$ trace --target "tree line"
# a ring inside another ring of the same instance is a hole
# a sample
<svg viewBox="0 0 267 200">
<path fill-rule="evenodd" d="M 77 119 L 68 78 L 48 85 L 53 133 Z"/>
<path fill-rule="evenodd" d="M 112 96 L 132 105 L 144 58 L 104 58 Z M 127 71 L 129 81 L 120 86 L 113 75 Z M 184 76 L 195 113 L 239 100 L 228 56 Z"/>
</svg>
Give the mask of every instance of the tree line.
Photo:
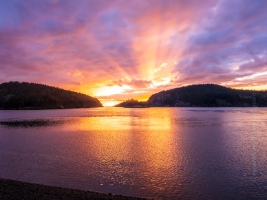
<svg viewBox="0 0 267 200">
<path fill-rule="evenodd" d="M 233 89 L 218 85 L 210 84 L 201 84 L 199 85 L 193 85 L 160 92 L 151 96 L 148 101 L 148 105 L 153 106 L 184 106 L 207 107 L 242 107 L 255 106 L 260 107 L 267 106 L 267 91 L 263 91 L 241 90 Z"/>
<path fill-rule="evenodd" d="M 0 108 L 5 109 L 45 109 L 68 108 L 79 108 L 98 107 L 102 106 L 98 99 L 92 97 L 84 94 L 79 93 L 58 88 L 36 83 L 19 82 L 12 82 L 4 83 L 0 84 Z"/>
</svg>

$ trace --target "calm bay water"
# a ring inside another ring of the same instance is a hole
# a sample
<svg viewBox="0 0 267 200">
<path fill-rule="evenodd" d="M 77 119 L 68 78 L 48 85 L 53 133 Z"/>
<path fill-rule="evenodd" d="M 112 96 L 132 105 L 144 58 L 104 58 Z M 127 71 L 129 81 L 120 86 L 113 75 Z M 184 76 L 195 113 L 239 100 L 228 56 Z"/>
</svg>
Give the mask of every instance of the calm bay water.
<svg viewBox="0 0 267 200">
<path fill-rule="evenodd" d="M 4 178 L 63 187 L 126 195 L 159 199 L 267 199 L 267 108 L 139 108 L 97 108 L 90 109 L 49 110 L 35 111 L 0 111 L 0 178 Z"/>
</svg>

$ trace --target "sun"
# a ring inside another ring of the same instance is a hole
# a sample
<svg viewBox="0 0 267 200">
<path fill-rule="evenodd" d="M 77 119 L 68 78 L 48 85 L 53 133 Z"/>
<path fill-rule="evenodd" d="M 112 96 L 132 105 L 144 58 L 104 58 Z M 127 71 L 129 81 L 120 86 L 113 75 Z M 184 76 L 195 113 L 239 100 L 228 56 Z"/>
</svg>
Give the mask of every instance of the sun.
<svg viewBox="0 0 267 200">
<path fill-rule="evenodd" d="M 100 99 L 101 102 L 104 107 L 111 107 L 116 105 L 117 104 L 121 103 L 123 101 L 120 101 L 112 99 Z"/>
</svg>

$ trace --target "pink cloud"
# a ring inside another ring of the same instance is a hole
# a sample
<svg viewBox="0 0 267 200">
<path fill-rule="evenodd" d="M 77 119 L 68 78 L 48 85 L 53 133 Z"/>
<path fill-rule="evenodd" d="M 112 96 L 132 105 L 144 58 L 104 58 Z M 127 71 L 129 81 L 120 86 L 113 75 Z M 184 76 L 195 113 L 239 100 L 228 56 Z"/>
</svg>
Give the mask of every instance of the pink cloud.
<svg viewBox="0 0 267 200">
<path fill-rule="evenodd" d="M 120 94 L 129 97 L 141 89 L 148 94 L 162 89 L 178 87 L 185 84 L 204 83 L 230 83 L 234 88 L 236 79 L 240 79 L 238 85 L 265 84 L 263 78 L 257 76 L 252 80 L 243 78 L 266 70 L 267 56 L 267 30 L 266 13 L 267 5 L 266 1 L 239 0 L 235 1 L 226 0 L 220 1 L 171 0 L 140 1 L 125 1 L 121 0 L 107 1 L 96 0 L 84 1 L 11 1 L 0 1 L 0 82 L 13 80 L 35 82 L 58 86 L 83 92 L 93 95 L 96 89 L 111 83 L 119 86 L 125 84 L 131 86 L 133 90 Z M 169 78 L 170 82 L 163 85 L 150 87 L 153 82 Z M 167 67 L 155 71 L 164 63 L 168 63 Z M 173 73 L 178 73 L 177 77 L 173 79 Z M 78 71 L 80 75 L 74 75 Z"/>
</svg>

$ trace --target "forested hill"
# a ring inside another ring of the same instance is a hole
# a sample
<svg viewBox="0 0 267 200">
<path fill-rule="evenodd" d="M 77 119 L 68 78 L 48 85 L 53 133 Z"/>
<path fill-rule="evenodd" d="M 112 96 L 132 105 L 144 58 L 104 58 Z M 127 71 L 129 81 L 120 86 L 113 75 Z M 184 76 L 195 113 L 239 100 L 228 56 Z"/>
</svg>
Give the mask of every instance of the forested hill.
<svg viewBox="0 0 267 200">
<path fill-rule="evenodd" d="M 22 82 L 9 82 L 0 84 L 0 109 L 43 109 L 66 108 L 80 108 L 97 107 L 101 107 L 102 105 L 98 99 L 87 95 L 75 92 L 62 89 L 41 84 Z"/>
<path fill-rule="evenodd" d="M 117 107 L 136 108 L 143 108 L 148 107 L 147 104 L 147 102 L 145 101 L 139 101 L 134 99 L 130 99 L 128 100 L 127 100 L 116 105 L 114 106 Z"/>
<path fill-rule="evenodd" d="M 238 90 L 225 87 L 219 85 L 209 84 L 203 84 L 201 85 L 194 85 L 178 88 L 160 92 L 153 95 L 149 98 L 148 103 L 149 106 L 160 106 L 187 107 L 191 106 L 202 107 L 243 107 L 256 106 L 258 107 L 267 106 L 267 91 Z"/>
</svg>

